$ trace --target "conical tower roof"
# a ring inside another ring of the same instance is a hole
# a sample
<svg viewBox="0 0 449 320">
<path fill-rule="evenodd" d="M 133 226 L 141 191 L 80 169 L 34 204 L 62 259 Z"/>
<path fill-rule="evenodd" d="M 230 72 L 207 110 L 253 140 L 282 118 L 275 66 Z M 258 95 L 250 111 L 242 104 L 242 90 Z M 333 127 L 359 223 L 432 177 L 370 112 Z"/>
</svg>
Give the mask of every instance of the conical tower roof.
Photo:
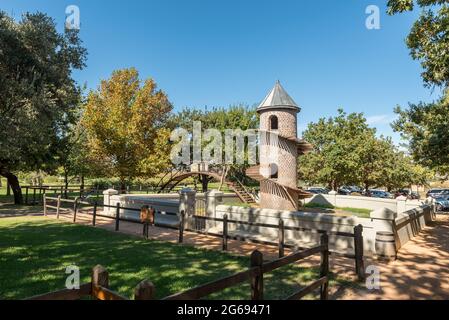
<svg viewBox="0 0 449 320">
<path fill-rule="evenodd" d="M 299 107 L 295 102 L 289 95 L 282 86 L 278 80 L 274 87 L 271 91 L 258 107 L 257 111 L 259 112 L 264 111 L 270 109 L 292 109 L 298 112 L 301 111 Z"/>
</svg>

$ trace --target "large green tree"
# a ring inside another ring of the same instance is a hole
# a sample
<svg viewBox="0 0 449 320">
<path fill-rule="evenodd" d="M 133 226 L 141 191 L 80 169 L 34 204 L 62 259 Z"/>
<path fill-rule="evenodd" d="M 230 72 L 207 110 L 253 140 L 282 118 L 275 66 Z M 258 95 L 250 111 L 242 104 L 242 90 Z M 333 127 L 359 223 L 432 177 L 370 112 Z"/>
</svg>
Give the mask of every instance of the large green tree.
<svg viewBox="0 0 449 320">
<path fill-rule="evenodd" d="M 409 104 L 408 108 L 397 107 L 395 111 L 400 118 L 393 124 L 393 128 L 402 134 L 404 138 L 409 140 L 410 151 L 417 162 L 433 169 L 443 175 L 449 176 L 449 132 L 448 128 L 449 120 L 449 97 L 448 93 L 449 83 L 449 0 L 388 0 L 389 13 L 394 14 L 413 10 L 417 5 L 423 9 L 419 19 L 415 22 L 407 39 L 407 45 L 410 50 L 412 58 L 421 62 L 423 69 L 422 77 L 427 87 L 439 87 L 443 89 L 443 97 L 432 103 L 425 103 Z"/>
<path fill-rule="evenodd" d="M 429 103 L 409 104 L 409 109 L 396 108 L 396 113 L 400 116 L 393 124 L 393 128 L 402 134 L 403 138 L 408 140 L 411 152 L 416 162 L 422 165 L 430 168 L 443 175 L 449 175 L 449 97 L 447 94 L 441 99 L 433 103 Z"/>
<path fill-rule="evenodd" d="M 449 83 L 449 0 L 388 0 L 388 11 L 391 15 L 412 10 L 417 5 L 423 9 L 419 18 L 414 24 L 411 31 L 406 40 L 407 46 L 409 47 L 412 58 L 420 61 L 424 70 L 422 76 L 426 86 L 440 86 L 447 87 Z"/>
<path fill-rule="evenodd" d="M 385 187 L 390 190 L 409 186 L 413 184 L 425 184 L 427 177 L 428 171 L 416 164 L 393 144 L 390 138 L 377 137 L 375 129 L 369 127 L 365 118 L 361 113 L 346 114 L 340 109 L 337 117 L 323 118 L 316 123 L 310 123 L 304 134 L 304 139 L 313 145 L 314 151 L 299 158 L 299 168 L 300 178 L 306 182 L 324 184 L 336 191 L 340 186 L 350 184 L 361 185 L 367 190 L 374 187 Z"/>
<path fill-rule="evenodd" d="M 310 123 L 303 135 L 304 139 L 313 145 L 314 151 L 304 156 L 300 157 L 299 164 L 300 175 L 301 179 L 313 183 L 325 184 L 336 191 L 342 184 L 354 184 L 360 181 L 360 172 L 362 163 L 361 158 L 370 152 L 366 150 L 367 142 L 374 140 L 375 130 L 369 127 L 362 113 L 352 113 L 348 115 L 344 111 L 340 109 L 336 117 L 322 118 L 315 123 Z"/>
<path fill-rule="evenodd" d="M 120 178 L 122 191 L 124 190 L 126 182 L 136 177 L 151 176 L 156 174 L 169 164 L 170 158 L 170 131 L 165 125 L 172 106 L 164 92 L 158 89 L 154 80 L 150 79 L 143 81 L 139 80 L 139 74 L 135 68 L 114 71 L 110 79 L 102 81 L 98 89 L 89 93 L 85 105 L 81 123 L 85 131 L 89 151 L 88 155 L 90 163 L 95 163 L 95 171 L 105 176 Z"/>
<path fill-rule="evenodd" d="M 24 14 L 21 20 L 16 21 L 0 11 L 0 153 L 0 175 L 6 177 L 14 193 L 15 202 L 19 204 L 23 202 L 20 186 L 15 173 L 21 170 L 26 171 L 53 168 L 57 165 L 57 153 L 60 142 L 70 124 L 76 121 L 76 110 L 80 101 L 80 89 L 72 78 L 72 69 L 83 69 L 87 52 L 82 46 L 77 30 L 67 30 L 62 34 L 57 32 L 55 22 L 43 13 Z"/>
<path fill-rule="evenodd" d="M 185 108 L 178 113 L 172 115 L 170 122 L 172 128 L 183 128 L 189 132 L 193 132 L 193 126 L 194 122 L 201 122 L 202 130 L 213 129 L 220 130 L 224 143 L 225 131 L 229 129 L 240 129 L 243 131 L 250 129 L 258 129 L 259 125 L 259 119 L 255 106 L 251 107 L 246 105 L 241 104 L 239 105 L 232 105 L 226 108 L 222 107 L 215 107 L 203 110 L 196 108 Z M 245 172 L 249 165 L 245 156 L 245 164 L 220 164 L 223 174 L 223 179 L 227 176 L 236 178 L 245 183 L 247 178 Z M 203 189 L 207 189 L 208 177 L 202 177 Z M 225 148 L 223 147 L 223 153 L 222 158 L 225 159 Z M 203 146 L 209 142 L 203 141 Z"/>
</svg>

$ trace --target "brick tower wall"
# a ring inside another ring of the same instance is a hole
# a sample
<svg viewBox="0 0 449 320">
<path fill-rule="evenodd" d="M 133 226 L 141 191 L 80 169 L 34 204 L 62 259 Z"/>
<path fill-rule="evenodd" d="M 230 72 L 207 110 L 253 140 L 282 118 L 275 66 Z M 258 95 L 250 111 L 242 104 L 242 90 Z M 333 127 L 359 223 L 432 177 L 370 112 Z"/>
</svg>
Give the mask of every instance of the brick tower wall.
<svg viewBox="0 0 449 320">
<path fill-rule="evenodd" d="M 270 147 L 269 152 L 277 151 L 278 157 L 278 176 L 277 183 L 294 188 L 297 188 L 297 161 L 298 155 L 296 143 L 278 138 L 284 147 L 276 148 Z M 270 117 L 274 115 L 278 117 L 279 130 L 276 130 L 280 136 L 289 137 L 297 137 L 297 111 L 288 109 L 271 109 L 266 111 L 262 111 L 260 117 L 260 128 L 264 131 L 270 131 Z M 262 208 L 266 208 L 282 210 L 298 210 L 297 205 L 293 205 L 288 196 L 283 188 L 269 182 L 261 182 L 261 199 L 260 204 Z M 298 195 L 290 193 L 290 197 L 292 197 L 296 204 L 298 201 Z M 269 167 L 270 163 L 261 163 L 262 170 Z M 262 146 L 261 153 L 266 147 Z"/>
</svg>

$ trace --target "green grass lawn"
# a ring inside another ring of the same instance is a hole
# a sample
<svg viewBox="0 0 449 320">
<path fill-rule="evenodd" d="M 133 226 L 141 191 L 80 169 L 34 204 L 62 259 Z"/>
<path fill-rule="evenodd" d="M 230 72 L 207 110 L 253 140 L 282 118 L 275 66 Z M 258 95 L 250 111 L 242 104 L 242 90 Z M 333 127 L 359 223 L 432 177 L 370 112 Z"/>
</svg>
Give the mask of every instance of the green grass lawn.
<svg viewBox="0 0 449 320">
<path fill-rule="evenodd" d="M 336 207 L 331 205 L 317 204 L 313 203 L 309 203 L 304 206 L 304 208 L 332 209 L 336 209 L 350 213 L 354 214 L 356 216 L 363 218 L 369 218 L 372 211 L 373 210 L 367 209 L 354 208 L 346 207 Z"/>
<path fill-rule="evenodd" d="M 156 285 L 156 297 L 160 298 L 243 270 L 249 266 L 249 258 L 236 256 L 216 251 L 211 251 L 168 243 L 155 241 L 150 241 L 105 230 L 91 227 L 65 223 L 40 217 L 0 218 L 0 299 L 19 299 L 64 288 L 66 279 L 65 268 L 71 265 L 80 266 L 82 282 L 89 282 L 91 268 L 98 264 L 105 266 L 110 274 L 110 284 L 111 288 L 126 296 L 131 297 L 135 286 L 143 279 L 148 279 Z M 296 266 L 287 266 L 265 276 L 265 298 L 279 299 L 287 296 L 318 277 L 318 270 Z M 210 297 L 214 299 L 249 299 L 249 284 L 243 284 Z M 342 279 L 332 280 L 331 285 L 346 284 Z"/>
</svg>

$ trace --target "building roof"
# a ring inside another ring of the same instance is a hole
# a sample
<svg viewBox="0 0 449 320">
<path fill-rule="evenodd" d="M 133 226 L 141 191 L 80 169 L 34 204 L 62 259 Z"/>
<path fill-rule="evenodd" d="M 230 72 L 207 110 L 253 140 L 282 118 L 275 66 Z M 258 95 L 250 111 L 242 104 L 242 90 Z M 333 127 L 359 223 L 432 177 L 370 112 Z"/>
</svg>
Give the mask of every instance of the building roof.
<svg viewBox="0 0 449 320">
<path fill-rule="evenodd" d="M 280 109 L 278 108 L 287 109 L 292 109 L 298 112 L 301 111 L 299 107 L 295 102 L 289 95 L 282 86 L 278 80 L 274 87 L 271 91 L 258 107 L 257 111 L 260 112 L 269 109 Z"/>
</svg>

